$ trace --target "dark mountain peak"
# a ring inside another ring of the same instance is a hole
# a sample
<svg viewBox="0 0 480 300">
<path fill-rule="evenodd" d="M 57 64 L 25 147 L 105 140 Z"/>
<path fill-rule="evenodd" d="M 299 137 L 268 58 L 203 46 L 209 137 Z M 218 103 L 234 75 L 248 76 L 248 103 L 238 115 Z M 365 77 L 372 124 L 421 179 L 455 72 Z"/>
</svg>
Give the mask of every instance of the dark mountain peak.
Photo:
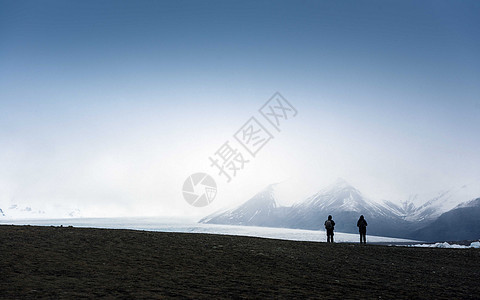
<svg viewBox="0 0 480 300">
<path fill-rule="evenodd" d="M 199 221 L 205 223 L 229 224 L 238 225 L 248 225 L 265 226 L 269 225 L 271 226 L 276 225 L 276 222 L 281 219 L 277 214 L 280 208 L 276 201 L 274 188 L 277 184 L 270 184 L 247 201 L 239 206 L 223 213 L 215 213 Z"/>
<path fill-rule="evenodd" d="M 476 199 L 462 203 L 455 208 L 442 214 L 436 219 L 411 234 L 413 238 L 421 240 L 430 241 L 466 240 L 477 239 L 480 235 L 480 218 L 478 217 L 480 214 L 480 198 L 476 198 Z"/>
<path fill-rule="evenodd" d="M 476 207 L 480 207 L 480 197 L 475 199 L 459 204 L 457 207 L 454 208 L 461 208 Z"/>
</svg>

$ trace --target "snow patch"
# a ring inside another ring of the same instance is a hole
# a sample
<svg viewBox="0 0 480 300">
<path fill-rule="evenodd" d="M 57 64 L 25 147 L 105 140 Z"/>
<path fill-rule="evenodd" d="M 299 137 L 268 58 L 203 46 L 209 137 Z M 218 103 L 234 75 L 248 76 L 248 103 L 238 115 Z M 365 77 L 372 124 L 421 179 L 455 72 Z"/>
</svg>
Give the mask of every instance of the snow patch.
<svg viewBox="0 0 480 300">
<path fill-rule="evenodd" d="M 422 244 L 408 245 L 408 247 L 413 247 L 432 248 L 443 248 L 456 249 L 460 249 L 475 248 L 480 249 L 480 241 L 478 242 L 472 242 L 469 246 L 463 245 L 454 244 L 450 244 L 447 242 L 431 244 Z"/>
</svg>

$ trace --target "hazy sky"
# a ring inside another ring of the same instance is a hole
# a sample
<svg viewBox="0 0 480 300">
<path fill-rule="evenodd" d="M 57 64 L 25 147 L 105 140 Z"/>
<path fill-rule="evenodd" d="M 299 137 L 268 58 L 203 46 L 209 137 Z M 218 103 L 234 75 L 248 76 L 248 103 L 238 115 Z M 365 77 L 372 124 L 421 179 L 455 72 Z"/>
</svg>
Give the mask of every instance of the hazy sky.
<svg viewBox="0 0 480 300">
<path fill-rule="evenodd" d="M 293 202 L 342 177 L 373 199 L 405 200 L 412 194 L 436 193 L 444 189 L 480 181 L 480 1 L 51 1 L 0 1 L 0 209 L 15 203 L 53 212 L 80 208 L 83 216 L 158 215 L 201 216 L 232 203 L 245 200 L 271 182 L 290 181 Z M 254 158 L 244 155 L 251 160 L 228 184 L 210 165 L 209 159 L 227 140 L 235 146 L 233 135 L 253 115 L 275 136 Z M 195 208 L 186 203 L 181 193 L 184 180 L 194 172 L 208 172 L 218 184 L 218 194 L 214 202 L 205 208 Z M 278 90 L 298 111 L 297 116 L 283 123 L 281 133 L 274 130 L 257 111 Z"/>
</svg>

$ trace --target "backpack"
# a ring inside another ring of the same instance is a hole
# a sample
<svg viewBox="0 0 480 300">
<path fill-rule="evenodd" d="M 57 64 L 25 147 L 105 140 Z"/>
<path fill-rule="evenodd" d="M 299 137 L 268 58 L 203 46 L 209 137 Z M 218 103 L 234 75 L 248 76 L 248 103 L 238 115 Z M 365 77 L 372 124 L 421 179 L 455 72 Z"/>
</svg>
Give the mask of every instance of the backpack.
<svg viewBox="0 0 480 300">
<path fill-rule="evenodd" d="M 362 229 L 366 229 L 366 227 L 367 225 L 365 220 L 359 220 L 358 225 L 359 228 Z"/>
<path fill-rule="evenodd" d="M 328 230 L 333 229 L 333 226 L 331 220 L 327 220 L 325 223 L 325 228 Z"/>
</svg>

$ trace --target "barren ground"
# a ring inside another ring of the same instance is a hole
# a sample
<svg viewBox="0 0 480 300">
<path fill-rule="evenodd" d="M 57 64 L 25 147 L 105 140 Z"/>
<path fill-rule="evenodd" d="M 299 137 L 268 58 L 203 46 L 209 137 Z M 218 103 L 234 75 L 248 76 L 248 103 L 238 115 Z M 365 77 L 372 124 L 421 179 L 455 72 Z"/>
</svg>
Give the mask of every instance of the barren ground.
<svg viewBox="0 0 480 300">
<path fill-rule="evenodd" d="M 207 298 L 276 298 L 308 297 L 340 299 L 388 298 L 429 299 L 475 298 L 480 300 L 480 249 L 433 249 L 351 244 L 333 244 L 277 240 L 247 237 L 200 234 L 173 233 L 61 227 L 11 226 L 1 225 L 0 230 L 0 298 L 10 299 L 47 298 L 167 298 L 172 297 Z"/>
</svg>

